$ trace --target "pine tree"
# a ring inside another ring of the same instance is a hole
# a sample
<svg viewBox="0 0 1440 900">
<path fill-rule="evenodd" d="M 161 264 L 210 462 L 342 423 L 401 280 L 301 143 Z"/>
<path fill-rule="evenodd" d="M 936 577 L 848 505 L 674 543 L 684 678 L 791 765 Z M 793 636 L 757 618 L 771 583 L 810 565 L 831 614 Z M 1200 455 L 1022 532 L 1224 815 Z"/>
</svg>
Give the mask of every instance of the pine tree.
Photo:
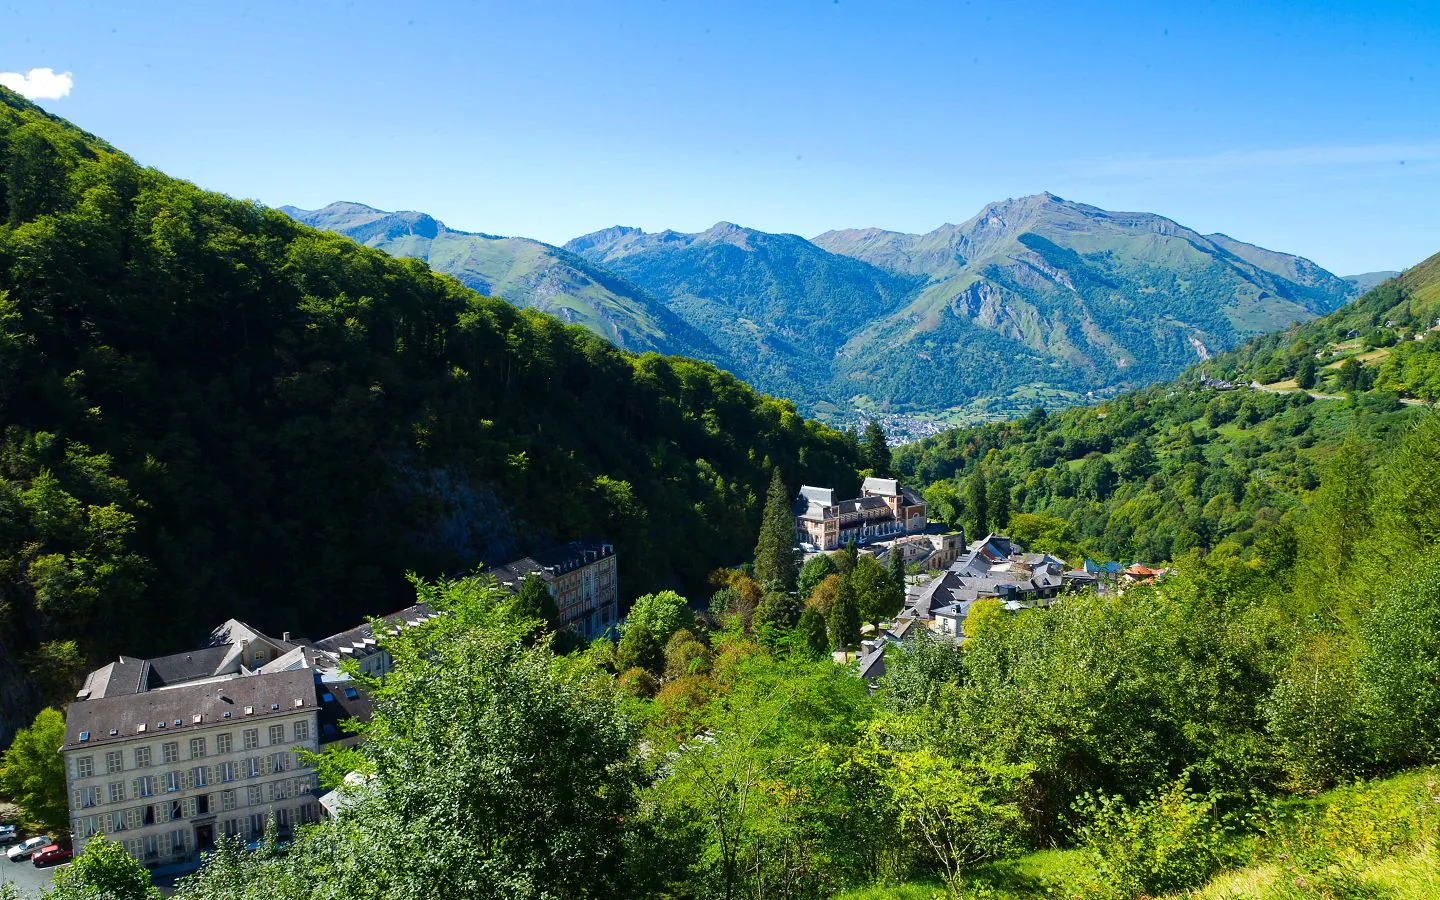
<svg viewBox="0 0 1440 900">
<path fill-rule="evenodd" d="M 856 603 L 855 593 L 847 578 L 842 580 L 831 608 L 827 623 L 832 648 L 841 649 L 858 646 L 860 637 L 860 618 Z"/>
<path fill-rule="evenodd" d="M 791 510 L 789 496 L 778 468 L 772 470 L 772 478 L 767 497 L 755 553 L 755 577 L 766 590 L 777 590 L 787 592 L 794 590 L 798 571 L 795 532 L 795 520 Z"/>
<path fill-rule="evenodd" d="M 796 627 L 796 635 L 798 639 L 798 646 L 812 658 L 818 660 L 824 659 L 828 655 L 829 641 L 825 621 L 818 611 L 808 607 L 801 615 Z"/>
<path fill-rule="evenodd" d="M 897 542 L 892 544 L 888 567 L 894 594 L 890 606 L 895 607 L 897 612 L 904 607 L 906 588 L 906 569 L 904 548 Z M 898 602 L 893 598 L 898 598 Z"/>
<path fill-rule="evenodd" d="M 883 430 L 877 421 L 872 420 L 866 425 L 861 443 L 862 459 L 865 466 L 873 471 L 874 475 L 881 477 L 888 477 L 891 471 L 891 453 Z"/>
<path fill-rule="evenodd" d="M 989 516 L 987 502 L 987 488 L 985 475 L 983 469 L 977 465 L 967 482 L 966 511 L 967 515 L 966 524 L 969 531 L 968 538 L 973 541 L 981 538 L 988 534 Z"/>
</svg>

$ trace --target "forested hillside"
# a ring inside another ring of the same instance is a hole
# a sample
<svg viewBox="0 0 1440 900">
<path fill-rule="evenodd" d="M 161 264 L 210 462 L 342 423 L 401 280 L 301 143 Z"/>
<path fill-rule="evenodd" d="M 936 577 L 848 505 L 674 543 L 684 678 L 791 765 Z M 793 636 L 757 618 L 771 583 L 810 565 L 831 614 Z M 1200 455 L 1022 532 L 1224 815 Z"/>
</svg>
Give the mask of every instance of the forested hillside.
<svg viewBox="0 0 1440 900">
<path fill-rule="evenodd" d="M 863 888 L 854 898 L 1134 900 L 1163 897 L 1268 900 L 1433 897 L 1439 888 L 1440 686 L 1433 673 L 1440 646 L 1440 418 L 1429 412 L 1372 466 L 1337 452 L 1290 541 L 1262 541 L 1251 554 L 1188 552 L 1162 581 L 1117 592 L 1067 594 L 1045 609 L 970 611 L 962 643 L 914 628 L 891 648 L 874 690 L 828 652 L 855 645 L 860 594 L 900 587 L 870 555 L 817 557 L 799 571 L 766 553 L 754 580 L 733 571 L 704 620 L 670 591 L 639 598 L 619 642 L 560 657 L 519 600 L 477 579 L 417 584 L 419 598 L 443 614 L 378 639 L 396 663 L 383 679 L 356 674 L 372 693 L 375 713 L 358 748 L 325 755 L 326 785 L 353 771 L 338 818 L 300 831 L 287 851 L 276 846 L 275 829 L 250 852 L 243 837 L 227 838 L 175 895 L 186 900 L 263 896 L 302 900 L 363 896 L 399 900 L 613 898 L 820 900 Z M 71 869 L 94 883 L 149 884 L 142 864 L 94 839 Z M 772 520 L 789 525 L 783 488 Z M 149 900 L 138 888 L 117 897 Z"/>
<path fill-rule="evenodd" d="M 1049 413 L 1037 411 L 1021 421 L 955 430 L 897 450 L 894 464 L 905 477 L 930 486 L 931 515 L 977 530 L 1009 527 L 1012 513 L 1037 514 L 1019 521 L 1022 531 L 1047 534 L 1047 545 L 1071 558 L 1081 554 L 1156 562 L 1227 544 L 1245 549 L 1281 525 L 1274 538 L 1282 541 L 1293 525 L 1293 512 L 1319 484 L 1322 471 L 1346 441 L 1360 464 L 1388 448 L 1425 403 L 1440 397 L 1440 256 L 1435 256 L 1327 316 L 1244 344 L 1195 366 L 1174 381 L 1131 392 L 1095 406 Z"/>
<path fill-rule="evenodd" d="M 306 224 L 341 234 L 395 256 L 422 259 L 435 271 L 451 275 L 483 295 L 500 297 L 518 306 L 536 308 L 570 324 L 581 324 L 625 350 L 680 354 L 717 363 L 723 355 L 706 337 L 633 285 L 567 251 L 532 239 L 472 233 L 453 229 L 421 212 L 384 212 L 358 203 L 338 202 L 313 211 L 281 206 L 281 211 Z"/>
<path fill-rule="evenodd" d="M 748 554 L 772 462 L 791 480 L 854 486 L 857 456 L 852 442 L 706 364 L 654 355 L 632 356 L 577 326 L 473 292 L 415 260 L 395 259 L 256 205 L 213 194 L 149 169 L 7 91 L 0 91 L 0 590 L 0 735 L 39 700 L 64 698 L 77 671 L 117 652 L 141 655 L 189 646 L 229 615 L 251 620 L 263 629 L 320 635 L 407 602 L 406 570 L 434 574 L 469 570 L 554 539 L 604 535 L 618 546 L 622 594 L 628 597 L 663 583 L 698 584 L 709 569 Z"/>
</svg>

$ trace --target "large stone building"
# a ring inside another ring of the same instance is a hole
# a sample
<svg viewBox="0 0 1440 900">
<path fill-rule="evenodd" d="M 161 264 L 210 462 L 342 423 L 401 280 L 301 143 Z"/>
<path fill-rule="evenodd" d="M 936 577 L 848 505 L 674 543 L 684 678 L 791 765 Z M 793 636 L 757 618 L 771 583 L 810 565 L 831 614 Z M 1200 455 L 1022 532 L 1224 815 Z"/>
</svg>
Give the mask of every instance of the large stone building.
<svg viewBox="0 0 1440 900">
<path fill-rule="evenodd" d="M 158 866 L 190 861 L 226 834 L 257 840 L 272 821 L 282 835 L 319 817 L 315 775 L 296 751 L 359 740 L 340 726 L 345 720 L 369 718 L 369 698 L 342 665 L 349 660 L 367 676 L 383 676 L 393 664 L 368 622 L 318 641 L 270 636 L 233 618 L 214 630 L 204 648 L 150 660 L 123 656 L 90 674 L 67 712 L 63 756 L 71 807 L 71 825 L 77 854 L 94 834 L 107 834 L 145 865 Z M 555 599 L 561 626 L 591 637 L 613 628 L 619 615 L 615 555 L 611 544 L 588 540 L 550 548 L 493 571 L 497 581 L 513 589 L 527 573 L 543 578 Z M 437 613 L 423 603 L 379 619 L 380 628 L 392 631 L 426 621 Z"/>
<path fill-rule="evenodd" d="M 343 720 L 369 717 L 369 699 L 339 664 L 353 658 L 364 672 L 380 675 L 391 665 L 368 624 L 314 643 L 291 639 L 288 633 L 277 639 L 232 618 L 215 630 L 205 648 L 152 659 L 122 657 L 90 673 L 67 713 L 62 752 L 69 794 L 72 832 L 77 854 L 94 834 L 105 833 L 145 865 L 158 866 L 189 861 L 226 834 L 258 839 L 272 822 L 282 836 L 319 816 L 315 773 L 296 752 L 355 738 L 338 726 Z M 423 621 L 435 614 L 422 603 L 381 620 L 394 629 Z"/>
<path fill-rule="evenodd" d="M 833 489 L 803 485 L 795 506 L 797 539 L 802 544 L 824 551 L 839 549 L 852 541 L 861 544 L 924 531 L 927 526 L 926 503 L 918 493 L 895 480 L 870 477 L 864 480 L 860 497 L 836 502 Z"/>
<path fill-rule="evenodd" d="M 533 574 L 545 581 L 556 604 L 559 617 L 559 628 L 580 634 L 587 640 L 609 632 L 618 622 L 618 588 L 614 546 L 601 540 L 571 542 L 540 551 L 496 569 L 492 573 L 498 581 L 514 591 L 526 575 Z"/>
</svg>

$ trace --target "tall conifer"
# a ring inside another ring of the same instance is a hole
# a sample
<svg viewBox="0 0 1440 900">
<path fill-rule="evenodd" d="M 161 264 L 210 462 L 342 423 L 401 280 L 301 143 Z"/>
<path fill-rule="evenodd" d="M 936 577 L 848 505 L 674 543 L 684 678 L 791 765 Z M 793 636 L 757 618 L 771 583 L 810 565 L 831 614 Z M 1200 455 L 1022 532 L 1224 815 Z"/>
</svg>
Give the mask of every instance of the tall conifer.
<svg viewBox="0 0 1440 900">
<path fill-rule="evenodd" d="M 767 497 L 755 553 L 755 579 L 768 590 L 794 591 L 798 569 L 795 530 L 795 519 L 792 515 L 788 493 L 778 468 L 772 470 L 772 478 Z"/>
</svg>

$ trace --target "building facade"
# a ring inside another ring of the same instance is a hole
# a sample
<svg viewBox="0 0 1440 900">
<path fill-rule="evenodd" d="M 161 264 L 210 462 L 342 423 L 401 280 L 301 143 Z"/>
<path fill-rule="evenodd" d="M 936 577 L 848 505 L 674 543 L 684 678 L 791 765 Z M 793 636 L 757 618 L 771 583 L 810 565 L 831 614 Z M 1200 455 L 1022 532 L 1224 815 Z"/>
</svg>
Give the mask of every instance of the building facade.
<svg viewBox="0 0 1440 900">
<path fill-rule="evenodd" d="M 588 640 L 611 631 L 618 623 L 618 589 L 616 557 L 613 544 L 591 540 L 558 545 L 514 561 L 493 571 L 497 581 L 514 591 L 525 577 L 533 574 L 545 581 L 556 604 L 560 629 L 575 632 Z"/>
<path fill-rule="evenodd" d="M 870 477 L 864 480 L 860 497 L 836 502 L 833 489 L 803 486 L 795 505 L 797 538 L 800 543 L 824 551 L 839 549 L 852 541 L 858 545 L 924 531 L 928 524 L 925 501 L 918 493 L 895 480 Z"/>
<path fill-rule="evenodd" d="M 259 673 L 211 673 L 173 684 L 155 677 L 155 669 L 174 658 L 149 661 L 124 658 L 96 672 L 86 684 L 92 695 L 70 705 L 62 752 L 69 791 L 74 849 L 78 854 L 94 835 L 103 834 L 122 845 L 136 860 L 153 867 L 192 859 L 195 853 L 212 847 L 221 835 L 239 835 L 250 841 L 262 835 L 271 821 L 283 836 L 300 824 L 316 821 L 315 775 L 295 751 L 319 749 L 319 707 L 312 670 L 304 669 Z M 203 652 L 184 655 L 187 663 L 208 655 Z"/>
<path fill-rule="evenodd" d="M 316 775 L 299 753 L 359 740 L 339 726 L 344 720 L 369 718 L 369 697 L 341 664 L 349 660 L 365 674 L 381 677 L 392 664 L 368 623 L 316 642 L 272 637 L 234 618 L 214 629 L 205 648 L 153 659 L 122 657 L 92 672 L 66 711 L 66 733 L 62 747 L 75 852 L 97 833 L 119 842 L 136 860 L 151 867 L 188 862 L 226 835 L 257 841 L 273 825 L 281 837 L 320 817 Z M 425 621 L 436 613 L 421 603 L 378 620 L 393 631 Z"/>
</svg>

